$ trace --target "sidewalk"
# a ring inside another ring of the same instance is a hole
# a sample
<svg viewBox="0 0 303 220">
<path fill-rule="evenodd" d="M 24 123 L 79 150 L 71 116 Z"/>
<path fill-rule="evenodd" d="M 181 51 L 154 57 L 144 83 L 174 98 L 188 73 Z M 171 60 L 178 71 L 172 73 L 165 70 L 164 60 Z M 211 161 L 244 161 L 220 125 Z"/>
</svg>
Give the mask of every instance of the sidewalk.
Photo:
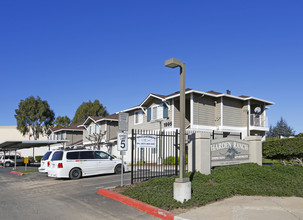
<svg viewBox="0 0 303 220">
<path fill-rule="evenodd" d="M 235 197 L 216 202 L 202 207 L 193 209 L 185 213 L 178 214 L 179 219 L 202 220 L 270 220 L 303 220 L 303 198 L 295 197 L 273 197 L 251 196 L 235 196 Z"/>
</svg>

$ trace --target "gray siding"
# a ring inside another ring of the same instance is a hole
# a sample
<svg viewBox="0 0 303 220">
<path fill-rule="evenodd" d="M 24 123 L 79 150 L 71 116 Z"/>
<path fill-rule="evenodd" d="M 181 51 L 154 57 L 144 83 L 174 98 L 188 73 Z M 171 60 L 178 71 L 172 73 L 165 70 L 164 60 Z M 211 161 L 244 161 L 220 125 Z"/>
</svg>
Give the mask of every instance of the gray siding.
<svg viewBox="0 0 303 220">
<path fill-rule="evenodd" d="M 215 99 L 211 97 L 198 95 L 195 95 L 194 98 L 194 106 L 193 110 L 194 118 L 194 125 L 213 126 L 217 125 L 216 124 L 215 122 L 216 114 Z"/>
<path fill-rule="evenodd" d="M 245 121 L 245 116 L 247 113 L 243 111 L 243 102 L 239 100 L 232 99 L 230 98 L 224 97 L 223 102 L 223 126 L 228 126 L 243 127 L 243 121 Z"/>
<path fill-rule="evenodd" d="M 243 112 L 242 121 L 242 125 L 243 127 L 247 127 L 248 123 L 248 112 L 247 114 L 248 108 L 248 101 L 245 101 L 243 105 Z"/>
<path fill-rule="evenodd" d="M 216 100 L 215 109 L 215 126 L 221 126 L 221 120 L 222 122 L 221 113 L 221 98 L 220 98 Z"/>
<path fill-rule="evenodd" d="M 118 122 L 116 121 L 111 121 L 113 122 L 108 121 L 107 124 L 107 137 L 108 139 L 106 140 L 109 140 L 117 138 L 118 128 Z"/>
<path fill-rule="evenodd" d="M 174 102 L 174 127 L 176 128 L 180 128 L 180 103 L 179 99 L 175 99 Z M 186 99 L 185 117 L 185 127 L 188 127 L 190 124 L 190 100 L 188 99 Z"/>
<path fill-rule="evenodd" d="M 71 145 L 71 144 L 76 142 L 82 140 L 83 137 L 83 133 L 80 131 L 66 131 L 66 139 L 68 140 L 67 145 Z"/>
</svg>

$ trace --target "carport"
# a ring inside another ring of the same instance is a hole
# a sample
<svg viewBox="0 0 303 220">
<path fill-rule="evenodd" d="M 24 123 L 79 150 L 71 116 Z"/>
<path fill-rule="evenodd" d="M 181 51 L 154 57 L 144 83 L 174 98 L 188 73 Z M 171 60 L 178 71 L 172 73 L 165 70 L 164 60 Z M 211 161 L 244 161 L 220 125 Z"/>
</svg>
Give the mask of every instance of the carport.
<svg viewBox="0 0 303 220">
<path fill-rule="evenodd" d="M 4 158 L 5 156 L 5 152 L 10 151 L 15 151 L 15 157 L 14 166 L 14 170 L 16 170 L 16 151 L 20 149 L 31 148 L 47 146 L 50 148 L 50 145 L 55 144 L 61 143 L 65 143 L 68 141 L 66 140 L 53 140 L 49 141 L 7 141 L 0 143 L 0 151 L 3 151 L 4 153 Z M 5 167 L 5 164 L 3 164 L 3 167 Z"/>
</svg>

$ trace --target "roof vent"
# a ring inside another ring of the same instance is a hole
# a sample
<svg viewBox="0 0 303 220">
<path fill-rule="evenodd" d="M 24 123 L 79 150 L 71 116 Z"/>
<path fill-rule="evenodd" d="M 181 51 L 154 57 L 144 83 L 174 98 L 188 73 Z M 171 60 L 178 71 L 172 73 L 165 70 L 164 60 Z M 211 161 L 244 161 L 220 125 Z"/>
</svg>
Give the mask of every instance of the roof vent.
<svg viewBox="0 0 303 220">
<path fill-rule="evenodd" d="M 230 90 L 226 90 L 226 93 L 229 95 L 231 95 L 231 91 Z"/>
</svg>

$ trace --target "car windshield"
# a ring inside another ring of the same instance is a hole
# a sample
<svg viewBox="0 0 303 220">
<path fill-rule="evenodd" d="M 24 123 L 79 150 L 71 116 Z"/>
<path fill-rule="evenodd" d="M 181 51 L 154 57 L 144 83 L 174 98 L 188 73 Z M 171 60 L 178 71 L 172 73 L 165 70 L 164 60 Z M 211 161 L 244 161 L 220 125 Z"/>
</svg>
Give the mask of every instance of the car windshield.
<svg viewBox="0 0 303 220">
<path fill-rule="evenodd" d="M 43 157 L 42 160 L 48 160 L 49 157 L 51 153 L 51 151 L 47 152 Z"/>
<path fill-rule="evenodd" d="M 62 160 L 63 152 L 64 151 L 58 151 L 54 153 L 51 160 L 53 161 L 56 160 Z"/>
</svg>

